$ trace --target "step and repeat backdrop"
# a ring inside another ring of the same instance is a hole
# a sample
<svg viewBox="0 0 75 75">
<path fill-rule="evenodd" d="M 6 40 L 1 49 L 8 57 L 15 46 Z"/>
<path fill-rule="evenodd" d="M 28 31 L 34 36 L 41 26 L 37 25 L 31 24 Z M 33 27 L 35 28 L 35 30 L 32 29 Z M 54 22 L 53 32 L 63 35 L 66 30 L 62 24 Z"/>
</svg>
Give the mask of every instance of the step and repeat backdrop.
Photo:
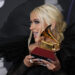
<svg viewBox="0 0 75 75">
<path fill-rule="evenodd" d="M 3 24 L 6 20 L 10 12 L 15 8 L 22 3 L 26 1 L 27 0 L 0 0 L 0 29 L 3 25 Z"/>
</svg>

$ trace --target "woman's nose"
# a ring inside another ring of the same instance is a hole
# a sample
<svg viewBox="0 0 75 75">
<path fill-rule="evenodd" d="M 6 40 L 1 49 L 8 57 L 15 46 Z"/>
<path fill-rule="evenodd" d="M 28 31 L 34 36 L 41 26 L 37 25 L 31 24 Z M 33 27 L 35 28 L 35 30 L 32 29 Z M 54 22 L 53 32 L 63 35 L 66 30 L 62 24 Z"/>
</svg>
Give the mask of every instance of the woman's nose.
<svg viewBox="0 0 75 75">
<path fill-rule="evenodd" d="M 33 30 L 35 28 L 34 24 L 31 24 L 30 29 L 31 30 Z"/>
</svg>

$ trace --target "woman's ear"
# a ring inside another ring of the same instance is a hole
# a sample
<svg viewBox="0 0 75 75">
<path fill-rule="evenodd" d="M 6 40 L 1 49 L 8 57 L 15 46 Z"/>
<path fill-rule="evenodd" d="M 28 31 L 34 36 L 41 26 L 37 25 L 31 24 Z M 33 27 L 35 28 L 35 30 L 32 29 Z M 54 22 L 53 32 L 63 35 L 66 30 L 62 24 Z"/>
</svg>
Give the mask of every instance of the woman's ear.
<svg viewBox="0 0 75 75">
<path fill-rule="evenodd" d="M 56 25 L 56 22 L 52 22 L 51 25 L 51 30 L 54 30 Z"/>
</svg>

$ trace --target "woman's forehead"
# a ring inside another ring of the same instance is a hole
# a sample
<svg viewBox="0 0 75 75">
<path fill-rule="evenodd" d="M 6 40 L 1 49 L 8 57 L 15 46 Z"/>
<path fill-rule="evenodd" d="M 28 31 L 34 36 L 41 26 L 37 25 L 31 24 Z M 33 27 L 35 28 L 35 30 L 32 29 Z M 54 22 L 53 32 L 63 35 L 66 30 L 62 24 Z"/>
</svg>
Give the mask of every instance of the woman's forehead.
<svg viewBox="0 0 75 75">
<path fill-rule="evenodd" d="M 31 13 L 30 18 L 30 19 L 41 20 L 39 15 L 35 13 Z"/>
</svg>

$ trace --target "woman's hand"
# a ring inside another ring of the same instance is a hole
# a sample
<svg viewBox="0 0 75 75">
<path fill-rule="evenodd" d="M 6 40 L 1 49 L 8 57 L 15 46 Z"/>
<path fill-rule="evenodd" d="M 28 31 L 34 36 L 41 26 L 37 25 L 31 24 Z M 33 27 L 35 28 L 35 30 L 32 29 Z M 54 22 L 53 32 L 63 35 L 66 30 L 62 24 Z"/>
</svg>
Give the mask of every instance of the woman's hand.
<svg viewBox="0 0 75 75">
<path fill-rule="evenodd" d="M 53 71 L 57 71 L 61 68 L 60 63 L 57 57 L 56 56 L 56 60 L 54 61 L 50 61 L 50 62 L 45 60 L 41 60 L 42 63 L 45 64 L 45 65 L 48 69 Z"/>
<path fill-rule="evenodd" d="M 24 59 L 24 63 L 27 67 L 31 67 L 32 65 L 33 64 L 29 61 L 33 58 L 31 55 L 27 55 Z"/>
<path fill-rule="evenodd" d="M 51 62 L 41 59 L 41 60 L 37 58 L 37 59 L 30 55 L 27 55 L 24 60 L 24 64 L 28 67 L 31 67 L 33 65 L 43 65 L 47 67 L 48 69 L 53 71 L 57 71 L 61 68 L 60 63 L 57 57 L 56 56 L 56 60 L 54 61 L 49 61 Z"/>
<path fill-rule="evenodd" d="M 24 63 L 27 67 L 31 67 L 33 65 L 39 65 L 43 63 L 41 62 L 40 62 L 38 58 L 34 58 L 33 56 L 29 55 L 27 55 L 24 59 Z"/>
</svg>

